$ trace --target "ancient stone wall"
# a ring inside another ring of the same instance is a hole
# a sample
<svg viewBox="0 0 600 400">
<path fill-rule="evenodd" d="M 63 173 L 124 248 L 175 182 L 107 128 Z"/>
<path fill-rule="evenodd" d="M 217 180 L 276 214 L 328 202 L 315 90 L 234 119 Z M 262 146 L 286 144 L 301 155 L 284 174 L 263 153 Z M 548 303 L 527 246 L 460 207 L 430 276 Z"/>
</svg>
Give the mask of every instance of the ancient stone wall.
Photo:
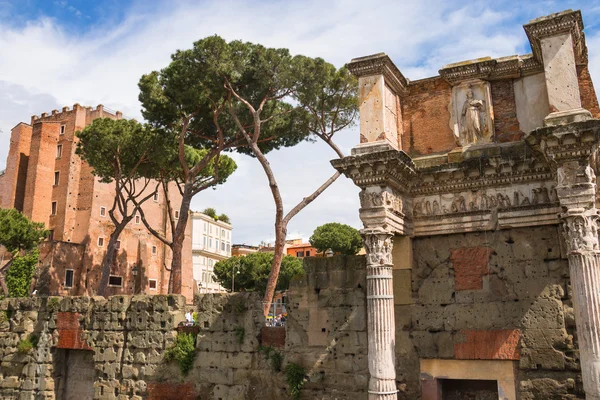
<svg viewBox="0 0 600 400">
<path fill-rule="evenodd" d="M 456 360 L 446 371 L 446 376 L 453 372 L 463 379 L 469 379 L 471 372 L 467 369 L 475 365 L 467 360 L 488 360 L 486 366 L 491 368 L 495 364 L 513 364 L 515 370 L 514 385 L 520 399 L 570 399 L 583 398 L 570 290 L 568 265 L 557 226 L 413 238 L 414 264 L 412 270 L 412 304 L 395 306 L 396 322 L 397 379 L 401 382 L 399 399 L 419 399 L 419 371 L 423 372 L 423 360 Z M 424 390 L 427 382 L 422 382 Z"/>
<path fill-rule="evenodd" d="M 260 295 L 245 293 L 233 295 L 210 294 L 196 296 L 194 307 L 186 306 L 184 296 L 114 296 L 107 299 L 99 297 L 36 297 L 28 299 L 4 299 L 0 303 L 0 399 L 68 399 L 72 398 L 119 399 L 273 399 L 290 398 L 284 370 L 291 362 L 304 368 L 308 380 L 301 391 L 301 398 L 364 399 L 368 379 L 365 292 L 365 266 L 363 257 L 306 258 L 307 275 L 293 283 L 289 296 L 287 329 L 273 328 L 273 332 L 260 333 L 265 329 Z M 182 322 L 186 311 L 197 311 L 196 341 L 196 353 L 193 367 L 187 376 L 182 376 L 177 363 L 164 361 L 165 351 L 175 344 L 178 322 Z M 29 351 L 24 347 L 28 339 L 37 342 Z"/>
</svg>

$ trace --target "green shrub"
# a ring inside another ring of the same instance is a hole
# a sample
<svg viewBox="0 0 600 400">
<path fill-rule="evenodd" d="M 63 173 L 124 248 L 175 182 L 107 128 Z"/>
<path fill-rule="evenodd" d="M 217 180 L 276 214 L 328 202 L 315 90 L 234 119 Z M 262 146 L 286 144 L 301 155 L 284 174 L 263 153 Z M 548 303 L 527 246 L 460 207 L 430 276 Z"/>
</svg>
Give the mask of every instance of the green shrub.
<svg viewBox="0 0 600 400">
<path fill-rule="evenodd" d="M 165 353 L 165 359 L 167 362 L 171 361 L 175 361 L 179 364 L 180 370 L 183 376 L 186 376 L 192 369 L 196 352 L 195 345 L 195 338 L 193 334 L 178 334 L 176 341 L 174 346 L 168 349 Z"/>
<path fill-rule="evenodd" d="M 0 314 L 0 323 L 2 323 L 6 322 L 10 319 L 7 311 L 1 311 Z"/>
<path fill-rule="evenodd" d="M 38 250 L 36 249 L 24 255 L 14 254 L 11 265 L 7 270 L 5 279 L 9 294 L 9 297 L 28 297 L 30 294 L 30 287 L 34 272 L 38 264 L 39 254 Z"/>
<path fill-rule="evenodd" d="M 303 367 L 297 364 L 293 363 L 289 363 L 285 368 L 286 380 L 289 385 L 290 393 L 293 399 L 299 399 L 301 390 L 305 382 L 305 377 L 306 373 Z"/>
<path fill-rule="evenodd" d="M 56 311 L 59 309 L 60 301 L 57 297 L 53 297 L 48 299 L 47 305 L 46 307 L 48 311 Z"/>
<path fill-rule="evenodd" d="M 37 336 L 36 336 L 32 334 L 27 337 L 28 338 L 22 339 L 20 340 L 17 345 L 17 351 L 21 353 L 27 353 L 37 346 L 38 340 Z"/>
<path fill-rule="evenodd" d="M 274 350 L 270 356 L 271 365 L 274 371 L 276 372 L 280 372 L 282 368 L 283 359 L 284 357 L 282 353 L 275 351 Z"/>
<path fill-rule="evenodd" d="M 243 344 L 245 335 L 245 328 L 243 327 L 236 327 L 235 329 L 235 333 L 238 344 Z"/>
</svg>

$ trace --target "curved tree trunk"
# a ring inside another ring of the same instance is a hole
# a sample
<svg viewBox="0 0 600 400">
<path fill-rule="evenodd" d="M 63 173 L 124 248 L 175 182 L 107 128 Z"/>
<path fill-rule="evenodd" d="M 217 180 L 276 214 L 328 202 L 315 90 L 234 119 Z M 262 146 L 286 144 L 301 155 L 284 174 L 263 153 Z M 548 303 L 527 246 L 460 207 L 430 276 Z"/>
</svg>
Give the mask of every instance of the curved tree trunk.
<svg viewBox="0 0 600 400">
<path fill-rule="evenodd" d="M 120 235 L 129 221 L 129 219 L 124 222 L 116 226 L 114 231 L 111 233 L 107 248 L 107 252 L 104 256 L 102 263 L 102 274 L 100 283 L 97 294 L 100 296 L 106 296 L 106 291 L 108 284 L 110 274 L 110 270 L 115 257 L 116 251 L 116 244 Z"/>
<path fill-rule="evenodd" d="M 176 294 L 181 294 L 182 290 L 182 261 L 183 257 L 182 253 L 183 249 L 187 224 L 189 217 L 190 204 L 191 204 L 192 191 L 188 189 L 186 184 L 179 213 L 179 217 L 172 242 L 172 260 L 169 284 L 169 293 Z"/>
<path fill-rule="evenodd" d="M 280 226 L 276 226 L 276 234 L 274 254 L 271 271 L 267 284 L 263 301 L 263 313 L 266 317 L 272 308 L 271 305 L 277 285 L 281 264 L 284 254 L 285 242 L 287 235 L 287 224 L 283 225 L 280 221 Z"/>
</svg>

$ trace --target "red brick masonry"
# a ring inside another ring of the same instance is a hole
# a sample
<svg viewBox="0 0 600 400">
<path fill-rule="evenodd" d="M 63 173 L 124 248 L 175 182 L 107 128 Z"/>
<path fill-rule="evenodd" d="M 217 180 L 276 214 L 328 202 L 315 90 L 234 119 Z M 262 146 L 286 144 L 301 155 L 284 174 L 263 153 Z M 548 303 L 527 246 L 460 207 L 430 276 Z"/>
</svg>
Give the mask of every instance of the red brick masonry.
<svg viewBox="0 0 600 400">
<path fill-rule="evenodd" d="M 465 335 L 465 342 L 454 345 L 455 359 L 505 360 L 520 360 L 520 355 L 519 342 L 521 334 L 519 329 L 511 330 L 464 330 L 460 332 Z"/>
<path fill-rule="evenodd" d="M 487 247 L 471 247 L 467 248 L 452 249 L 450 259 L 452 260 L 455 273 L 455 290 L 479 290 L 483 289 L 483 282 L 482 277 L 488 274 L 488 265 L 489 259 L 494 250 Z"/>
<path fill-rule="evenodd" d="M 57 329 L 59 333 L 59 339 L 56 348 L 68 349 L 89 350 L 93 350 L 82 338 L 83 331 L 80 326 L 79 320 L 80 314 L 73 312 L 59 312 L 57 316 Z"/>
<path fill-rule="evenodd" d="M 157 383 L 148 383 L 148 391 L 149 395 L 146 400 L 195 400 L 199 398 L 197 393 L 195 391 L 193 383 L 189 382 L 183 383 L 155 382 Z"/>
<path fill-rule="evenodd" d="M 262 340 L 261 342 L 262 346 L 285 347 L 286 331 L 285 327 L 263 327 L 261 330 L 261 334 Z"/>
</svg>

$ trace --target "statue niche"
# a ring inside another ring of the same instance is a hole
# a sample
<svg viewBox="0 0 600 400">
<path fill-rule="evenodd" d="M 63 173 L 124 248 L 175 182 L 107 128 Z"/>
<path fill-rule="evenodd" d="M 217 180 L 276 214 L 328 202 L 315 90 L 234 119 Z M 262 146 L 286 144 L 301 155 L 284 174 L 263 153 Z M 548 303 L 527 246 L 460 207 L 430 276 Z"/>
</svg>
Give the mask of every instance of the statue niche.
<svg viewBox="0 0 600 400">
<path fill-rule="evenodd" d="M 480 144 L 491 143 L 493 136 L 493 121 L 490 110 L 491 98 L 489 83 L 484 81 L 473 81 L 453 87 L 452 106 L 452 119 L 451 123 L 456 140 L 458 146 L 466 146 L 474 144 Z"/>
</svg>

